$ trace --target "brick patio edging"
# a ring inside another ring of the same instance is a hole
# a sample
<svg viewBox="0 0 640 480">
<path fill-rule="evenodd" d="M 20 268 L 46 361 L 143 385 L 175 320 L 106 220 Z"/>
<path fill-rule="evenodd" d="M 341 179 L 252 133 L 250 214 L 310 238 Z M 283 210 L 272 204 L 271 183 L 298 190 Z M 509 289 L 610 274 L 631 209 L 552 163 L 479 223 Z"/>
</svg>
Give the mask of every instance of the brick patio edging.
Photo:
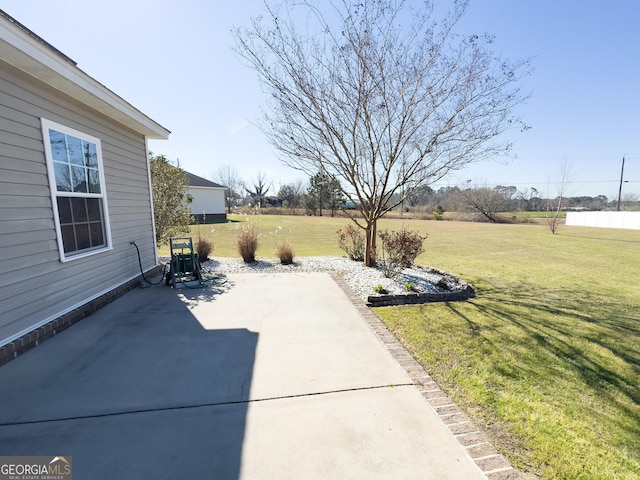
<svg viewBox="0 0 640 480">
<path fill-rule="evenodd" d="M 446 302 L 467 300 L 476 296 L 475 290 L 470 285 L 466 285 L 464 289 L 454 292 L 432 293 L 412 293 L 395 295 L 389 294 L 374 296 L 368 296 L 366 305 L 371 307 L 394 306 L 410 304 L 421 304 L 431 302 Z"/>
<path fill-rule="evenodd" d="M 498 452 L 488 440 L 485 434 L 479 430 L 432 378 L 409 353 L 373 312 L 369 309 L 367 305 L 346 283 L 337 273 L 329 272 L 334 281 L 345 293 L 372 330 L 396 360 L 406 371 L 422 395 L 437 414 L 469 456 L 489 480 L 520 480 L 524 478 L 520 472 L 511 466 L 504 456 Z"/>
<path fill-rule="evenodd" d="M 0 347 L 0 366 L 5 364 L 50 338 L 64 330 L 141 284 L 141 278 L 137 277 L 65 314 L 26 334 Z M 145 275 L 154 276 L 161 272 L 164 266 L 159 265 L 145 273 Z"/>
</svg>

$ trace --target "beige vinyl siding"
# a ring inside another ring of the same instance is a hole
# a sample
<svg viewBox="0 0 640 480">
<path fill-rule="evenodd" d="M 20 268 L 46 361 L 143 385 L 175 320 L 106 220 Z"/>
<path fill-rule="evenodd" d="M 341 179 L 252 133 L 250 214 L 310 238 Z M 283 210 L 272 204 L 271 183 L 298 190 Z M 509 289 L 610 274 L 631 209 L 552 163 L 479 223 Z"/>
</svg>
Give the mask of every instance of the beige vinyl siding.
<svg viewBox="0 0 640 480">
<path fill-rule="evenodd" d="M 155 266 L 151 209 L 148 187 L 149 183 L 144 137 L 30 77 L 0 61 L 0 263 L 3 273 L 0 277 L 0 345 L 16 334 L 62 314 L 140 274 L 136 252 L 130 241 L 136 241 L 141 251 L 144 270 Z M 112 249 L 82 258 L 60 262 L 40 121 L 41 117 L 98 138 L 101 142 L 111 234 Z"/>
</svg>

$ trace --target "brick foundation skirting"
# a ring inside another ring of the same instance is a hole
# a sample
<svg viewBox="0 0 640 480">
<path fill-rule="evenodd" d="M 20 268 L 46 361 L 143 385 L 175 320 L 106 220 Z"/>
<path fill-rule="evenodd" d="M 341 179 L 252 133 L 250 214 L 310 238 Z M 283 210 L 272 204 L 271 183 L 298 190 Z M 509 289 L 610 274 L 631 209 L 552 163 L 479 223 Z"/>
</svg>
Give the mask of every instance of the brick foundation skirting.
<svg viewBox="0 0 640 480">
<path fill-rule="evenodd" d="M 4 365 L 21 354 L 35 347 L 44 341 L 52 337 L 96 311 L 102 307 L 128 292 L 141 284 L 141 278 L 137 277 L 61 316 L 9 343 L 0 348 L 0 366 Z M 161 272 L 164 267 L 161 264 L 144 273 L 145 275 L 154 276 Z"/>
</svg>

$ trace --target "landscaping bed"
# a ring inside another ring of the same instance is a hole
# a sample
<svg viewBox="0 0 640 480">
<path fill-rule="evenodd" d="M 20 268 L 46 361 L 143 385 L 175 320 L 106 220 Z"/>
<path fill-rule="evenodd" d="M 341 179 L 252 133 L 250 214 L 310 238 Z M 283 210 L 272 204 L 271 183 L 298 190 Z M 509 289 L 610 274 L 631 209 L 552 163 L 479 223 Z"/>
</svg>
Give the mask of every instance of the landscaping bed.
<svg viewBox="0 0 640 480">
<path fill-rule="evenodd" d="M 412 304 L 441 301 L 467 300 L 475 295 L 474 289 L 463 280 L 455 276 L 432 268 L 416 266 L 402 270 L 392 277 L 386 277 L 382 267 L 366 267 L 363 263 L 342 257 L 328 256 L 313 256 L 311 257 L 298 257 L 293 264 L 283 265 L 276 259 L 260 259 L 251 263 L 244 263 L 241 259 L 224 257 L 213 258 L 202 264 L 204 275 L 226 273 L 268 271 L 276 272 L 329 271 L 335 272 L 369 305 L 376 306 Z"/>
</svg>

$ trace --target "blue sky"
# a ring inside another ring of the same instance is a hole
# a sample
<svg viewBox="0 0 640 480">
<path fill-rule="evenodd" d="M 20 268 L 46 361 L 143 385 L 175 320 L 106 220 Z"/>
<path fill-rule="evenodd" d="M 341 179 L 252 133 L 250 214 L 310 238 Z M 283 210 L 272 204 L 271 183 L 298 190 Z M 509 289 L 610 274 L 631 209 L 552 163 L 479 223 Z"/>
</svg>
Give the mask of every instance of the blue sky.
<svg viewBox="0 0 640 480">
<path fill-rule="evenodd" d="M 231 27 L 248 24 L 250 17 L 263 10 L 263 0 L 224 1 L 184 0 L 3 0 L 1 8 L 77 62 L 80 68 L 172 132 L 169 141 L 150 141 L 151 151 L 164 154 L 192 173 L 212 179 L 219 167 L 233 166 L 248 183 L 262 171 L 276 188 L 281 183 L 304 178 L 301 173 L 281 165 L 274 151 L 251 122 L 258 118 L 264 97 L 254 72 L 242 65 L 232 51 Z M 534 71 L 522 84 L 533 96 L 517 110 L 531 128 L 528 132 L 507 132 L 517 157 L 507 162 L 486 161 L 450 175 L 442 184 L 515 185 L 521 190 L 535 187 L 543 194 L 552 193 L 563 161 L 570 165 L 573 172 L 569 195 L 603 195 L 617 199 L 622 156 L 626 156 L 623 194 L 640 194 L 640 2 L 633 0 L 594 1 L 561 1 L 471 0 L 471 6 L 460 27 L 466 30 L 496 35 L 495 52 L 510 59 L 531 57 Z"/>
</svg>

